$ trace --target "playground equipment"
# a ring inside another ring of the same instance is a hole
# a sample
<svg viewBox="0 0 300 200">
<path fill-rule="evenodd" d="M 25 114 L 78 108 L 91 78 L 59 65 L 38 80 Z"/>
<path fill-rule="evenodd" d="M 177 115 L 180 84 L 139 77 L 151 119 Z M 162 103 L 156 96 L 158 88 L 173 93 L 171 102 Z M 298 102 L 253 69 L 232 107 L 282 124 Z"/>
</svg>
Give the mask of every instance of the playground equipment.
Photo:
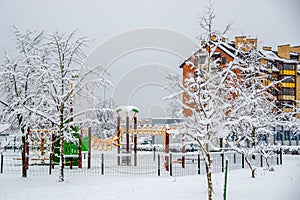
<svg viewBox="0 0 300 200">
<path fill-rule="evenodd" d="M 47 159 L 48 161 L 51 153 L 51 158 L 52 168 L 54 168 L 55 163 L 59 163 L 59 140 L 55 137 L 56 130 L 38 129 L 28 129 L 28 130 L 25 136 L 25 140 L 26 162 L 26 167 L 28 170 L 29 162 L 29 152 L 30 146 L 33 150 L 33 157 L 31 157 L 31 160 L 39 161 L 43 164 Z M 88 168 L 92 167 L 91 166 L 91 128 L 88 129 L 88 135 L 83 138 L 83 130 L 79 131 L 79 127 L 73 127 L 73 132 L 74 130 L 73 136 L 77 142 L 64 142 L 64 155 L 65 159 L 64 161 L 65 165 L 69 165 L 71 169 L 73 165 L 74 166 L 78 166 L 78 168 L 82 168 L 82 152 L 87 150 L 88 154 Z"/>
<path fill-rule="evenodd" d="M 163 137 L 162 145 L 165 153 L 166 153 L 164 157 L 165 165 L 167 172 L 169 169 L 169 151 L 170 135 L 178 132 L 177 128 L 171 128 L 167 126 L 138 126 L 136 114 L 140 111 L 135 106 L 121 106 L 116 108 L 116 111 L 118 115 L 117 122 L 117 130 L 114 135 L 113 135 L 107 139 L 100 139 L 92 135 L 90 127 L 87 132 L 86 129 L 80 128 L 77 126 L 72 127 L 72 133 L 75 139 L 75 142 L 64 142 L 64 162 L 66 166 L 78 166 L 78 168 L 82 168 L 82 151 L 88 151 L 88 168 L 91 168 L 91 149 L 100 150 L 98 151 L 112 150 L 115 146 L 117 149 L 117 165 L 136 166 L 137 164 L 137 139 L 138 135 L 157 136 Z M 59 162 L 59 141 L 56 137 L 56 130 L 39 129 L 33 130 L 28 129 L 28 133 L 26 135 L 26 143 L 25 147 L 27 156 L 26 157 L 27 168 L 28 168 L 29 150 L 29 145 L 34 151 L 32 159 L 38 160 L 44 163 L 45 160 L 49 160 L 50 155 L 51 153 L 51 162 L 53 169 L 55 164 Z M 122 117 L 125 113 L 125 126 L 121 127 Z M 130 122 L 130 116 L 132 120 Z"/>
<path fill-rule="evenodd" d="M 104 151 L 113 149 L 113 147 L 117 147 L 117 151 L 118 155 L 123 154 L 131 155 L 133 152 L 133 166 L 137 166 L 137 135 L 147 135 L 162 136 L 164 137 L 162 146 L 164 147 L 164 152 L 167 154 L 169 153 L 169 144 L 170 138 L 169 140 L 170 134 L 178 133 L 176 128 L 169 128 L 168 126 L 164 127 L 154 126 L 137 126 L 137 119 L 136 115 L 139 111 L 138 107 L 132 106 L 120 106 L 115 109 L 118 115 L 117 124 L 117 130 L 115 134 L 109 138 L 105 140 L 96 138 L 97 137 L 92 137 L 93 143 L 92 147 L 96 150 Z M 122 160 L 122 163 L 128 166 L 131 165 L 131 157 L 126 155 L 126 160 Z M 122 112 L 125 113 L 125 127 L 121 129 L 121 121 L 123 121 L 121 115 Z M 130 129 L 130 123 L 129 116 L 132 111 L 132 115 L 133 129 Z M 166 155 L 165 162 L 166 168 L 168 171 L 169 161 L 168 156 Z M 121 160 L 119 155 L 117 162 L 120 166 Z M 125 134 L 125 142 L 122 142 L 122 138 Z M 130 134 L 132 137 L 132 143 L 130 143 Z"/>
<path fill-rule="evenodd" d="M 133 106 L 120 106 L 116 108 L 116 111 L 118 115 L 117 125 L 117 129 L 120 130 L 121 122 L 122 119 L 120 114 L 121 112 L 125 112 L 126 116 L 125 119 L 125 128 L 124 132 L 126 133 L 126 140 L 125 145 L 127 145 L 123 149 L 127 148 L 126 149 L 125 153 L 128 154 L 130 153 L 130 136 L 129 129 L 130 125 L 129 118 L 129 112 L 133 112 L 132 118 L 134 129 L 137 129 L 137 119 L 136 115 L 139 111 L 139 109 L 137 107 Z M 132 165 L 136 166 L 137 164 L 137 136 L 138 135 L 134 134 L 133 143 L 134 141 L 134 164 Z M 130 164 L 130 158 L 128 155 L 126 158 L 126 165 L 129 166 Z M 121 152 L 121 145 L 118 145 L 117 153 L 120 154 Z M 119 166 L 121 161 L 119 155 L 117 161 Z M 116 136 L 121 137 L 121 133 Z"/>
<path fill-rule="evenodd" d="M 112 150 L 114 146 L 120 146 L 121 144 L 122 135 L 125 133 L 123 131 L 119 129 L 114 135 L 107 139 L 100 139 L 94 136 L 92 136 L 92 142 L 93 140 L 92 148 L 95 150 L 103 151 Z"/>
</svg>

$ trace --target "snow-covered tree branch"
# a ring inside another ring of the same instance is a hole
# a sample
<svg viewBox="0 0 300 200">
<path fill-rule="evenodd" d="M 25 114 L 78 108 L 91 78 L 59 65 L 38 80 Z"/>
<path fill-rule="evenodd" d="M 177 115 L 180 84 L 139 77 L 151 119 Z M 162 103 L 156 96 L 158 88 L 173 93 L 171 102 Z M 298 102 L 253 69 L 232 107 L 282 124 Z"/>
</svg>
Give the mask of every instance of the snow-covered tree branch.
<svg viewBox="0 0 300 200">
<path fill-rule="evenodd" d="M 64 167 L 64 141 L 75 141 L 73 135 L 73 126 L 82 122 L 80 121 L 74 122 L 74 117 L 87 112 L 92 113 L 97 113 L 92 109 L 74 111 L 74 104 L 75 98 L 84 101 L 94 101 L 94 92 L 90 88 L 95 89 L 95 86 L 112 85 L 104 77 L 105 70 L 101 65 L 90 68 L 81 65 L 85 56 L 83 47 L 87 47 L 88 39 L 83 37 L 79 38 L 75 38 L 75 32 L 68 34 L 61 34 L 57 32 L 47 35 L 42 32 L 27 31 L 23 34 L 14 26 L 14 35 L 16 38 L 16 49 L 20 54 L 14 59 L 5 53 L 5 61 L 1 68 L 1 78 L 0 85 L 4 94 L 1 102 L 4 106 L 4 112 L 7 117 L 5 120 L 13 123 L 17 122 L 22 134 L 25 135 L 28 128 L 42 128 L 55 129 L 57 134 L 56 136 L 60 143 L 60 175 L 59 180 L 64 181 L 63 169 Z"/>
</svg>

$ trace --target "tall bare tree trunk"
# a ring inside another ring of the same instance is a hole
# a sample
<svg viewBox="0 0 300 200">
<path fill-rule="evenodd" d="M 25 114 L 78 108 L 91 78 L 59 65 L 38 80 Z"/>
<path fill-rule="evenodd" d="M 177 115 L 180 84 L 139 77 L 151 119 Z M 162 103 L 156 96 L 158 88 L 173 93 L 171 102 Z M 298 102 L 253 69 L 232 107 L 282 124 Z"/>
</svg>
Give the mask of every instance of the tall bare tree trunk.
<svg viewBox="0 0 300 200">
<path fill-rule="evenodd" d="M 207 158 L 205 163 L 206 167 L 207 176 L 208 190 L 208 200 L 212 200 L 213 190 L 212 178 L 211 167 L 211 160 L 209 152 L 206 156 Z"/>
<path fill-rule="evenodd" d="M 63 112 L 64 104 L 61 104 L 60 113 L 61 111 L 60 116 L 60 120 L 59 135 L 60 139 L 58 140 L 60 140 L 59 144 L 60 148 L 60 169 L 59 182 L 63 182 L 64 180 L 64 119 Z"/>
<path fill-rule="evenodd" d="M 27 173 L 26 160 L 26 137 L 23 133 L 22 138 L 22 177 L 26 178 L 27 177 Z"/>
<path fill-rule="evenodd" d="M 60 134 L 60 140 L 59 144 L 60 148 L 60 169 L 59 182 L 63 182 L 64 180 L 64 139 L 63 130 L 59 130 L 61 131 Z"/>
</svg>

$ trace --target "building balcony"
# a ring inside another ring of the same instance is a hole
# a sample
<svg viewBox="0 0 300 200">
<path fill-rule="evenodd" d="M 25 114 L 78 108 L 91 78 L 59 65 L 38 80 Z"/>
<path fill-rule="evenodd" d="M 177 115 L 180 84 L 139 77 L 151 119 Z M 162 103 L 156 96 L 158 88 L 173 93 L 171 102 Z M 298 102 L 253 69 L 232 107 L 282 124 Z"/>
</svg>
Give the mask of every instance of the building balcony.
<svg viewBox="0 0 300 200">
<path fill-rule="evenodd" d="M 291 82 L 281 82 L 283 83 L 279 83 L 279 87 L 291 88 L 295 88 L 295 83 Z"/>
<path fill-rule="evenodd" d="M 280 74 L 283 75 L 296 75 L 296 71 L 294 70 L 280 70 Z"/>
<path fill-rule="evenodd" d="M 282 108 L 282 111 L 285 112 L 293 112 L 293 109 L 291 108 Z"/>
<path fill-rule="evenodd" d="M 278 95 L 278 100 L 295 100 L 295 96 L 291 95 Z"/>
<path fill-rule="evenodd" d="M 272 84 L 272 81 L 270 80 L 263 80 L 262 82 L 264 86 L 268 86 Z"/>
</svg>

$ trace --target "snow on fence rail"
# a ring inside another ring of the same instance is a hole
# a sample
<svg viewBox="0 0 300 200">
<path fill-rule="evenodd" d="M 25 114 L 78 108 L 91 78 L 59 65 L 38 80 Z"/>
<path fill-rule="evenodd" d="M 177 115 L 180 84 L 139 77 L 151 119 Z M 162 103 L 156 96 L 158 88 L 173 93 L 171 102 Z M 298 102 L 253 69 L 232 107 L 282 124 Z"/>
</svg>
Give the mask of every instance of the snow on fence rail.
<svg viewBox="0 0 300 200">
<path fill-rule="evenodd" d="M 180 153 L 173 153 L 167 154 L 159 152 L 140 152 L 136 155 L 132 154 L 92 154 L 91 166 L 88 170 L 87 156 L 83 154 L 82 168 L 78 168 L 78 166 L 65 166 L 64 171 L 65 176 L 97 176 L 101 175 L 112 176 L 182 176 L 200 174 L 206 173 L 204 159 L 198 152 Z M 229 164 L 229 170 L 249 168 L 241 155 L 231 151 L 226 152 L 217 152 L 211 153 L 212 165 L 212 172 L 223 172 L 225 168 L 225 160 L 228 160 Z M 45 157 L 40 159 L 31 157 L 29 159 L 28 172 L 28 176 L 33 175 L 59 175 L 59 166 L 50 164 L 50 158 Z M 20 174 L 21 176 L 22 164 L 20 154 L 12 151 L 5 151 L 1 156 L 0 162 L 1 173 L 10 174 Z M 259 167 L 266 166 L 266 161 L 262 156 L 257 155 L 252 157 L 250 161 L 254 167 Z M 279 154 L 275 154 L 271 157 L 267 159 L 270 165 L 282 164 L 281 157 Z M 182 163 L 184 159 L 184 166 Z"/>
</svg>

